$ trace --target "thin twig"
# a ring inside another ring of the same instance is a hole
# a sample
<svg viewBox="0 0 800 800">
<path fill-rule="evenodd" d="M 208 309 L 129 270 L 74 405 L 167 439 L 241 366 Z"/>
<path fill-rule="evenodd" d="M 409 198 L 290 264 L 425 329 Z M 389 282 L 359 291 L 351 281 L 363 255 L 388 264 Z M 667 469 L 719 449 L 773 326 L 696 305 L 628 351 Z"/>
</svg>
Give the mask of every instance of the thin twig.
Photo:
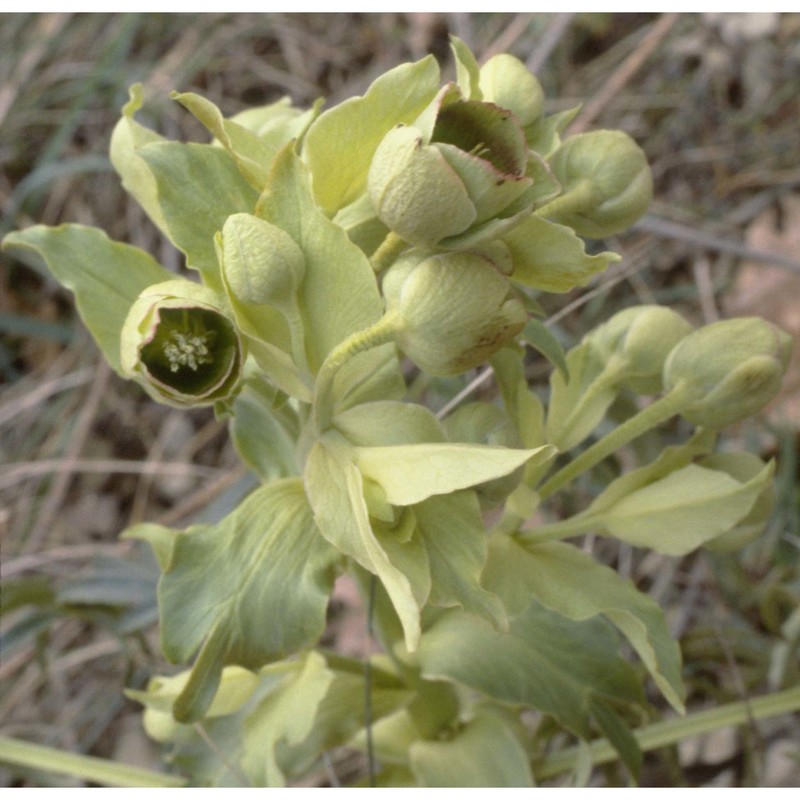
<svg viewBox="0 0 800 800">
<path fill-rule="evenodd" d="M 0 473 L 0 489 L 6 489 L 27 479 L 39 477 L 51 473 L 70 476 L 76 473 L 102 473 L 156 475 L 161 474 L 198 477 L 208 479 L 219 475 L 220 469 L 205 466 L 179 462 L 147 462 L 119 459 L 65 459 L 51 459 L 29 462 L 20 462 L 8 465 Z"/>
<path fill-rule="evenodd" d="M 574 16 L 574 12 L 554 14 L 551 21 L 543 33 L 537 45 L 525 63 L 527 68 L 534 74 L 538 74 L 539 71 L 547 61 L 553 51 L 560 42 L 570 25 Z"/>
<path fill-rule="evenodd" d="M 743 259 L 773 264 L 800 273 L 800 260 L 785 255 L 747 246 L 692 227 L 687 225 L 651 215 L 646 215 L 633 226 L 633 230 L 644 231 L 660 237 L 674 239 L 686 242 L 718 252 L 729 253 Z"/>
<path fill-rule="evenodd" d="M 112 371 L 105 361 L 100 360 L 97 366 L 94 378 L 84 405 L 80 411 L 65 454 L 63 465 L 59 470 L 44 502 L 35 527 L 26 543 L 25 548 L 28 552 L 38 549 L 47 537 L 65 497 L 74 470 L 71 465 L 78 461 L 78 457 L 84 446 L 110 377 Z"/>
</svg>

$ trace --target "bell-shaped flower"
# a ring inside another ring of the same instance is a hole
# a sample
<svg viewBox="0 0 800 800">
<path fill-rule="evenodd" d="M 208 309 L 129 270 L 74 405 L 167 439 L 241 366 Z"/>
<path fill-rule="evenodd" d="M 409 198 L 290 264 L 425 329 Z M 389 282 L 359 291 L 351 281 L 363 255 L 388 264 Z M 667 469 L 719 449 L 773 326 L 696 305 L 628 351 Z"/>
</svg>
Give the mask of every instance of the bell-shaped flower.
<svg viewBox="0 0 800 800">
<path fill-rule="evenodd" d="M 668 357 L 664 367 L 664 386 L 669 392 L 682 384 L 692 397 L 679 412 L 693 424 L 718 429 L 756 413 L 777 394 L 788 365 L 792 341 L 788 334 L 763 319 L 752 317 L 725 320 L 700 328 L 682 339 Z"/>
<path fill-rule="evenodd" d="M 399 124 L 383 138 L 372 159 L 368 177 L 368 192 L 377 215 L 387 227 L 408 243 L 420 247 L 451 246 L 449 239 L 468 233 L 496 218 L 512 220 L 519 209 L 511 206 L 533 182 L 526 175 L 528 148 L 520 122 L 510 110 L 491 103 L 464 99 L 458 87 L 452 84 L 443 88 L 432 103 L 411 126 Z"/>
<path fill-rule="evenodd" d="M 387 315 L 393 319 L 394 337 L 399 347 L 417 366 L 433 375 L 454 375 L 480 365 L 521 332 L 527 320 L 527 313 L 521 300 L 515 296 L 508 280 L 485 254 L 457 252 L 429 256 L 412 254 L 396 263 L 386 274 L 383 289 L 387 304 Z"/>
<path fill-rule="evenodd" d="M 181 407 L 213 404 L 230 398 L 238 388 L 244 360 L 243 346 L 236 328 L 224 309 L 221 298 L 208 288 L 188 280 L 176 279 L 151 286 L 142 293 L 130 309 L 122 331 L 121 344 L 121 367 L 124 374 L 141 384 L 154 399 L 167 404 Z"/>
</svg>

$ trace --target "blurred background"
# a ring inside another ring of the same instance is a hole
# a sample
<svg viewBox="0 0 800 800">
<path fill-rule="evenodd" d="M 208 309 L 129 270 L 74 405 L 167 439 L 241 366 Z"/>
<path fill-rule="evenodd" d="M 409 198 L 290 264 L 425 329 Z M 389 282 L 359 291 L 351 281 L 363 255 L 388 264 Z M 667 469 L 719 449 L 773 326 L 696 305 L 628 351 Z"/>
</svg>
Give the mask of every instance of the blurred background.
<svg viewBox="0 0 800 800">
<path fill-rule="evenodd" d="M 173 270 L 182 269 L 181 258 L 120 187 L 108 158 L 108 142 L 131 83 L 144 83 L 146 102 L 137 119 L 171 139 L 207 141 L 203 128 L 168 96 L 170 90 L 198 91 L 229 114 L 288 95 L 302 107 L 325 95 L 329 106 L 365 89 L 383 70 L 433 52 L 452 77 L 447 35 L 456 34 L 483 60 L 500 51 L 515 54 L 536 73 L 545 89 L 547 113 L 584 105 L 570 132 L 606 127 L 624 129 L 641 144 L 652 166 L 656 190 L 650 213 L 631 231 L 602 243 L 624 257 L 588 288 L 541 299 L 564 346 L 619 309 L 637 302 L 669 304 L 697 324 L 732 315 L 760 315 L 800 337 L 800 14 L 88 14 L 0 14 L 0 234 L 37 223 L 75 222 L 100 226 L 112 237 L 147 249 Z M 3 618 L 0 643 L 0 734 L 155 768 L 160 755 L 141 730 L 139 708 L 121 693 L 170 668 L 160 661 L 154 593 L 158 572 L 146 548 L 116 540 L 120 530 L 143 519 L 177 527 L 225 513 L 252 484 L 226 437 L 226 427 L 207 410 L 180 411 L 157 405 L 109 371 L 75 313 L 70 297 L 48 275 L 2 254 L 0 264 L 0 521 Z M 659 600 L 683 649 L 690 711 L 786 688 L 800 681 L 800 493 L 797 482 L 800 423 L 800 345 L 783 391 L 763 416 L 726 431 L 724 444 L 778 459 L 776 509 L 764 536 L 740 553 L 722 556 L 699 552 L 678 560 L 595 541 L 594 552 Z M 737 729 L 729 728 L 647 756 L 642 785 L 800 786 L 800 720 L 787 715 Z M 353 654 L 364 647 L 365 631 L 357 600 L 344 588 L 335 595 L 326 643 Z M 61 775 L 0 769 L 0 786 L 77 785 Z M 530 381 L 546 389 L 547 365 L 531 362 Z M 598 784 L 625 782 L 613 769 L 592 778 Z M 447 387 L 430 385 L 419 396 L 433 400 Z"/>
</svg>

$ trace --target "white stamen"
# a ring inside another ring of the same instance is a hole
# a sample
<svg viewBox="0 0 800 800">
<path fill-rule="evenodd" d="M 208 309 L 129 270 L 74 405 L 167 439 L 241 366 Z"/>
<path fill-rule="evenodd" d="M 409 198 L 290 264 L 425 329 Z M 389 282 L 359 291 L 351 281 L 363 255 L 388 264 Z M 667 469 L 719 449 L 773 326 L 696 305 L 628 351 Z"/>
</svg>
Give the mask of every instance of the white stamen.
<svg viewBox="0 0 800 800">
<path fill-rule="evenodd" d="M 211 363 L 213 359 L 210 354 L 208 346 L 208 333 L 202 335 L 182 333 L 174 330 L 170 334 L 170 341 L 164 345 L 163 351 L 169 363 L 171 372 L 177 372 L 182 366 L 186 366 L 195 371 L 203 364 Z"/>
</svg>

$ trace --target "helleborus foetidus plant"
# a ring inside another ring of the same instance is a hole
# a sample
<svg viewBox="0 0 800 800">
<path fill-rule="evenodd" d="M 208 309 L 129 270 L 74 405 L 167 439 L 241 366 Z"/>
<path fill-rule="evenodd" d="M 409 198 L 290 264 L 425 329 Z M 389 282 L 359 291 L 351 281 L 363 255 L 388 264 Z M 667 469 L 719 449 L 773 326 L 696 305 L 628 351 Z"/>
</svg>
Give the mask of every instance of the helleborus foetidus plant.
<svg viewBox="0 0 800 800">
<path fill-rule="evenodd" d="M 532 785 L 546 731 L 562 729 L 582 740 L 604 735 L 635 777 L 642 757 L 631 727 L 650 713 L 640 672 L 619 652 L 624 638 L 667 703 L 683 711 L 680 654 L 657 603 L 567 539 L 590 532 L 676 556 L 700 547 L 732 549 L 759 535 L 771 511 L 773 466 L 747 453 L 715 453 L 716 430 L 755 412 L 775 395 L 788 363 L 789 337 L 762 319 L 731 320 L 696 329 L 674 311 L 658 306 L 631 307 L 607 320 L 566 353 L 536 315 L 538 293 L 570 291 L 618 259 L 612 251 L 588 254 L 582 236 L 599 238 L 625 229 L 645 211 L 653 189 L 646 158 L 629 136 L 616 130 L 564 135 L 574 111 L 545 115 L 541 85 L 518 59 L 499 54 L 480 66 L 462 42 L 453 40 L 457 81 L 443 84 L 432 57 L 391 69 L 359 96 L 328 109 L 296 109 L 286 100 L 226 118 L 212 103 L 193 93 L 172 95 L 209 130 L 207 144 L 170 142 L 136 121 L 143 90 L 135 85 L 111 139 L 111 159 L 124 185 L 194 270 L 178 277 L 147 254 L 84 225 L 36 226 L 8 235 L 4 248 L 40 259 L 75 296 L 79 312 L 112 367 L 160 402 L 183 407 L 207 404 L 229 420 L 233 442 L 260 484 L 225 518 L 179 531 L 146 522 L 123 533 L 152 545 L 162 573 L 158 593 L 163 654 L 186 669 L 129 694 L 145 706 L 145 730 L 168 749 L 170 762 L 200 784 L 279 786 L 305 773 L 333 746 L 370 750 L 372 781 L 385 785 Z M 612 479 L 583 510 L 565 519 L 552 519 L 547 500 L 627 443 L 677 414 L 696 428 L 691 437 Z M 382 652 L 364 664 L 320 647 L 333 582 L 345 573 L 362 589 Z M 407 375 L 458 376 L 490 362 L 500 391 L 496 402 L 469 400 L 440 416 L 409 398 Z M 553 362 L 546 403 L 526 383 L 526 342 Z M 615 407 L 637 409 L 609 428 L 607 415 Z"/>
</svg>

